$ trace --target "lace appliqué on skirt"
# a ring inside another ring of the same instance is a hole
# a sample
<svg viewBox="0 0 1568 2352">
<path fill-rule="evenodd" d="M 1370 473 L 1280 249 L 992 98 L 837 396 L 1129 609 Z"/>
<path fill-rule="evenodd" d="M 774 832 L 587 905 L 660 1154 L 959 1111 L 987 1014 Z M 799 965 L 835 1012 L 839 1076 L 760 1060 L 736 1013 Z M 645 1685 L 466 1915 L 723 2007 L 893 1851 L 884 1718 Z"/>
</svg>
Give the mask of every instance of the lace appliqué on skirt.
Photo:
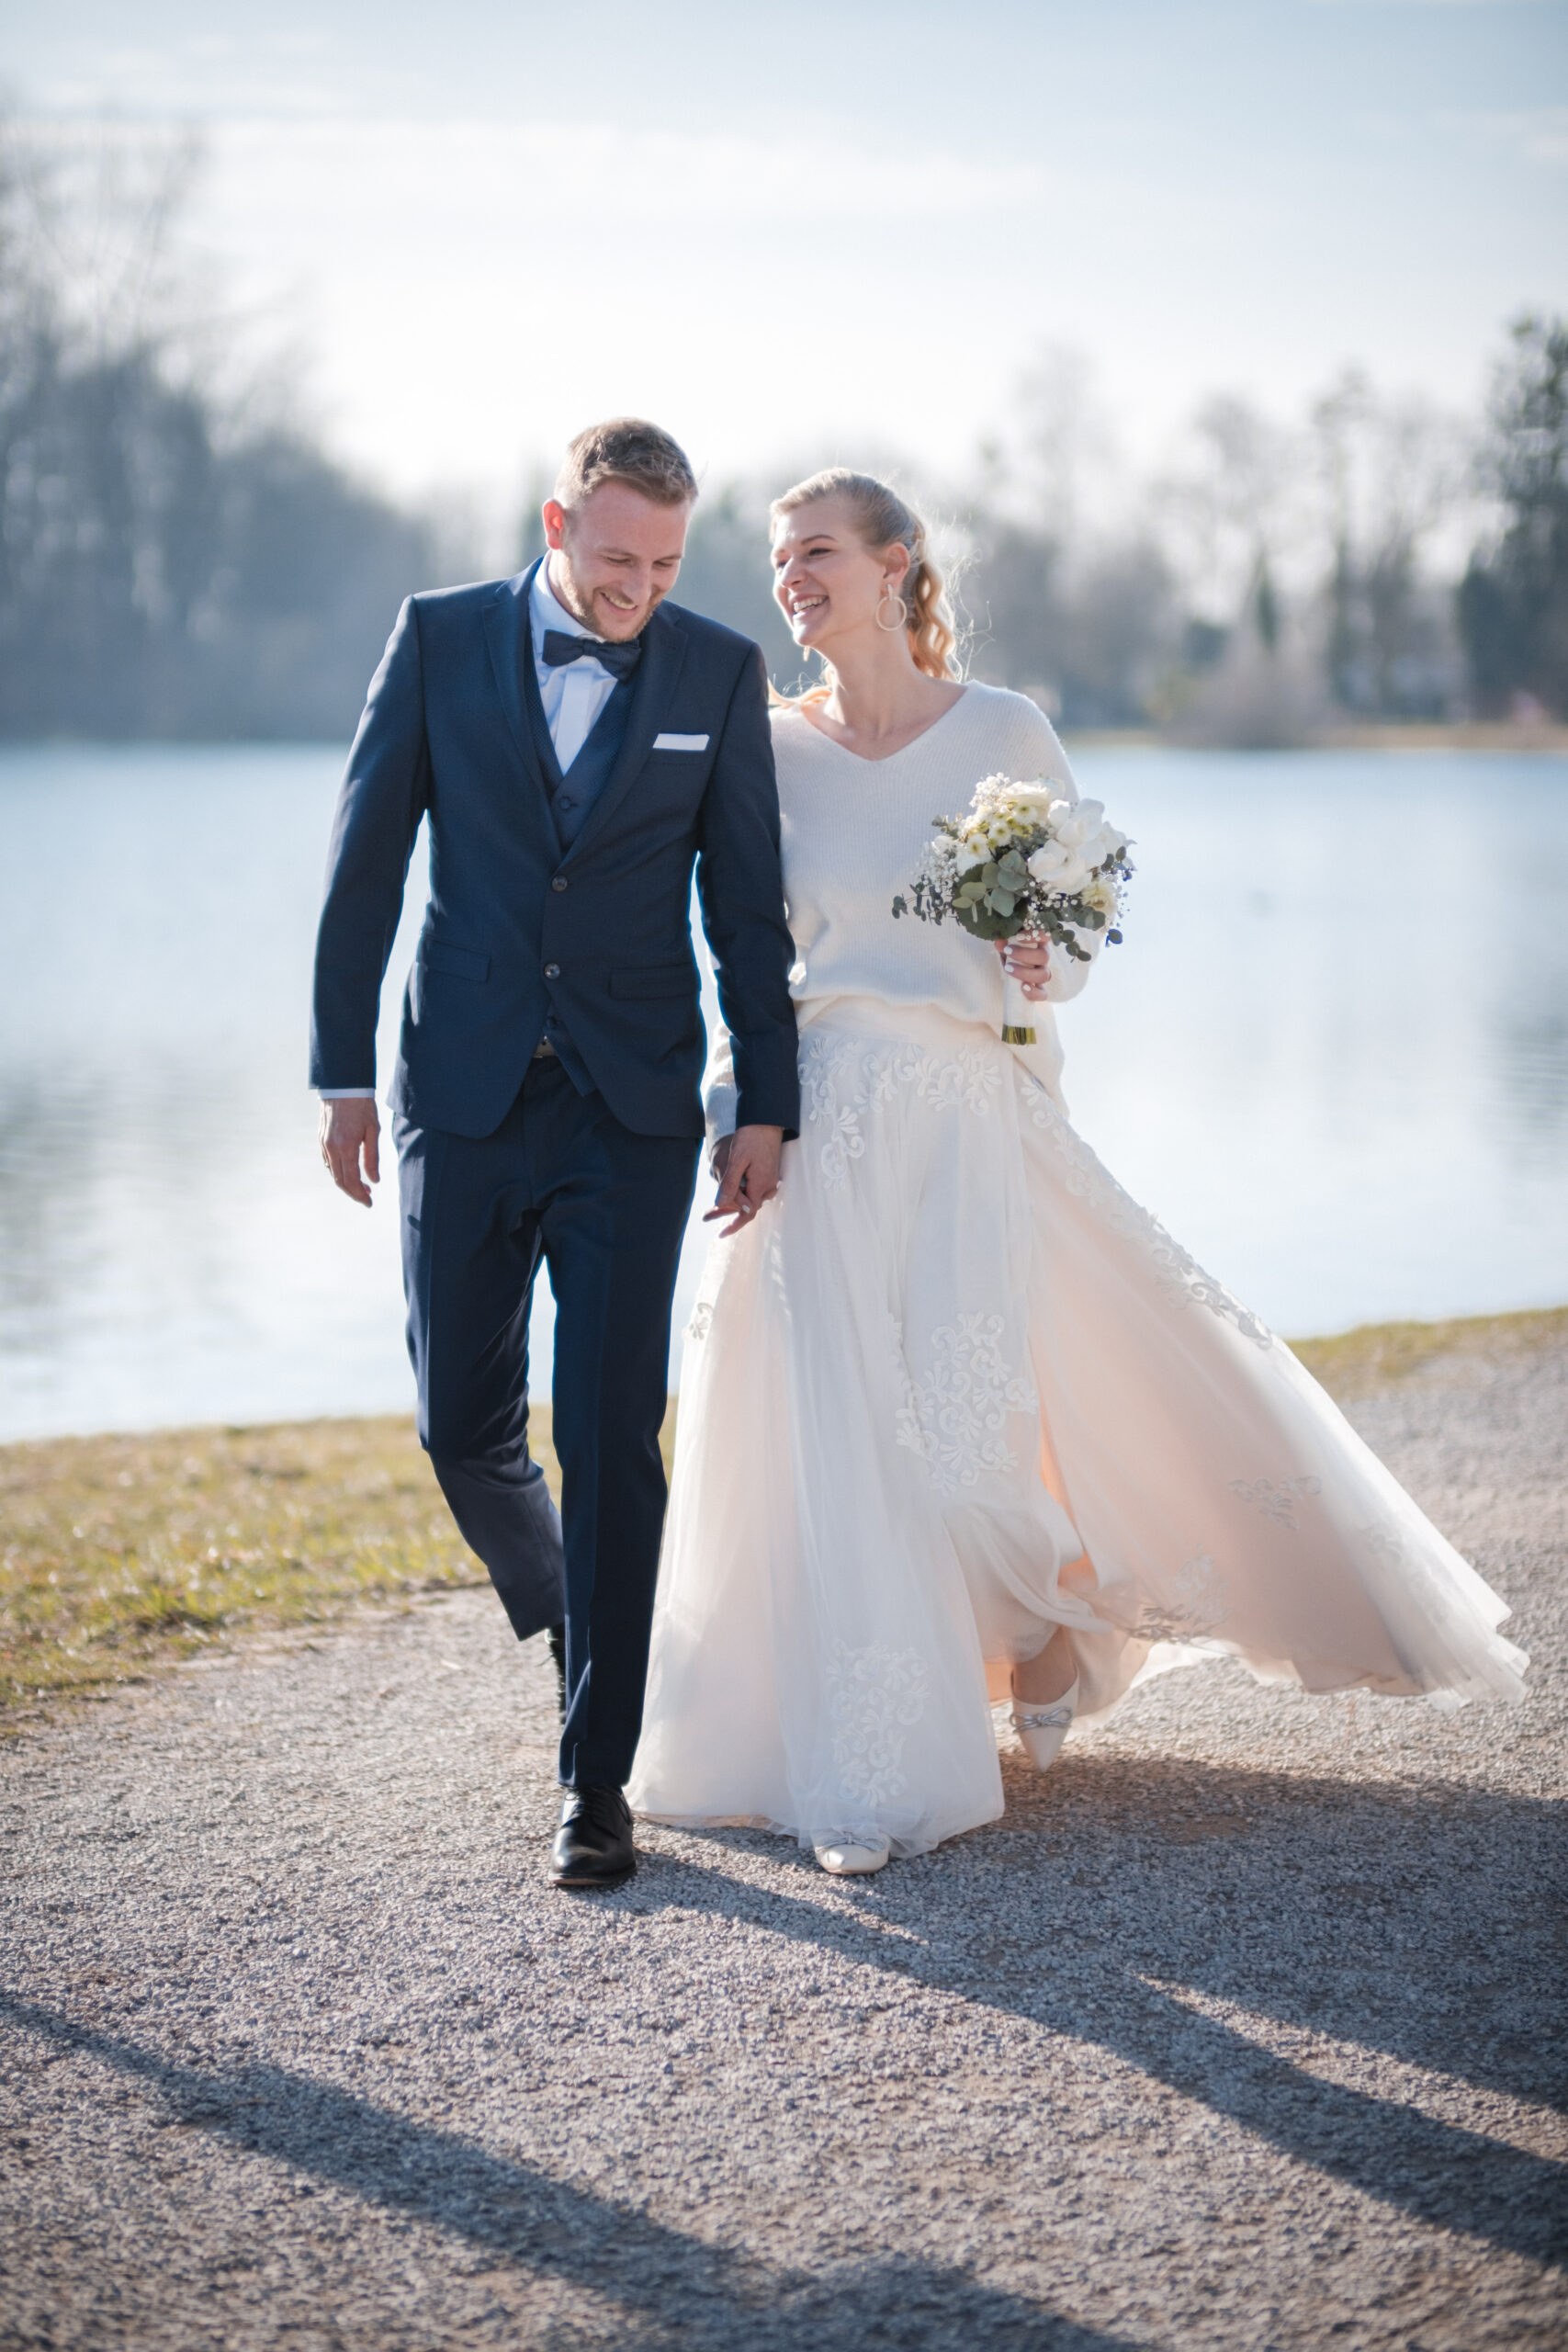
<svg viewBox="0 0 1568 2352">
<path fill-rule="evenodd" d="M 863 1157 L 866 1144 L 861 1118 L 890 1102 L 902 1087 L 911 1087 L 922 1101 L 937 1108 L 963 1107 L 984 1116 L 999 1094 L 1005 1073 L 993 1057 L 974 1049 L 945 1057 L 912 1044 L 871 1047 L 857 1040 L 830 1035 L 811 1035 L 804 1041 L 800 1059 L 803 1106 L 807 1125 L 825 1132 L 818 1146 L 819 1164 L 829 1186 L 842 1183 L 852 1162 Z"/>
<path fill-rule="evenodd" d="M 920 1718 L 929 1693 L 927 1673 L 917 1652 L 879 1644 L 854 1647 L 836 1642 L 826 1670 L 836 1781 L 848 1798 L 874 1808 L 903 1793 L 905 1786 L 901 1767 L 908 1729 Z"/>
<path fill-rule="evenodd" d="M 1009 1475 L 1016 1468 L 1018 1457 L 1006 1434 L 1009 1416 L 1037 1413 L 1038 1396 L 1032 1382 L 1015 1372 L 1002 1352 L 1003 1317 L 975 1312 L 934 1331 L 930 1343 L 930 1366 L 925 1381 L 917 1384 L 908 1374 L 899 1325 L 890 1317 L 897 1366 L 906 1392 L 896 1419 L 897 1442 L 924 1458 L 933 1485 L 942 1494 L 955 1495 L 987 1474 Z"/>
<path fill-rule="evenodd" d="M 1211 1555 L 1203 1554 L 1186 1561 L 1172 1578 L 1162 1601 L 1145 1601 L 1125 1626 L 1138 1640 L 1152 1644 L 1165 1642 L 1197 1645 L 1216 1634 L 1229 1613 L 1228 1586 Z M 1101 1595 L 1097 1603 L 1113 1622 L 1124 1622 L 1116 1616 L 1113 1591 Z"/>
<path fill-rule="evenodd" d="M 1299 1532 L 1297 1510 L 1300 1501 L 1322 1493 L 1322 1480 L 1314 1476 L 1303 1476 L 1277 1482 L 1262 1477 L 1251 1481 L 1235 1477 L 1228 1482 L 1230 1491 L 1278 1525 L 1292 1532 Z"/>
</svg>

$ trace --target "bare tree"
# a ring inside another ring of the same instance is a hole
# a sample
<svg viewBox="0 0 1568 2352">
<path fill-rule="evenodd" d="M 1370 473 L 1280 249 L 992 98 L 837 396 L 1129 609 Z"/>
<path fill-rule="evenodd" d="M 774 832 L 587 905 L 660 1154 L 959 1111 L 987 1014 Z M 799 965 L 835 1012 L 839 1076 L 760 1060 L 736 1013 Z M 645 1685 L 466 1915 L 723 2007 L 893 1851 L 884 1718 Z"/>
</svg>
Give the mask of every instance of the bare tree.
<svg viewBox="0 0 1568 2352">
<path fill-rule="evenodd" d="M 1424 551 L 1463 497 L 1468 451 L 1462 427 L 1424 401 L 1384 400 L 1360 370 L 1348 370 L 1313 405 L 1312 432 L 1324 547 L 1325 664 L 1334 697 L 1346 710 L 1391 717 L 1430 716 L 1441 712 L 1455 687 L 1454 649 L 1446 597 L 1424 570 Z"/>
<path fill-rule="evenodd" d="M 0 135 L 0 731 L 127 734 L 344 732 L 352 723 L 364 683 L 401 594 L 428 579 L 430 534 L 349 481 L 300 435 L 273 422 L 257 428 L 217 386 L 233 326 L 209 298 L 182 233 L 182 214 L 200 157 L 192 141 L 101 125 L 66 130 L 4 122 Z"/>
<path fill-rule="evenodd" d="M 1475 549 L 1459 594 L 1460 618 L 1478 700 L 1483 707 L 1505 708 L 1523 701 L 1568 717 L 1568 319 L 1527 315 L 1515 322 L 1510 352 L 1496 371 L 1481 461 L 1482 481 L 1495 503 L 1499 522 L 1491 542 Z"/>
</svg>

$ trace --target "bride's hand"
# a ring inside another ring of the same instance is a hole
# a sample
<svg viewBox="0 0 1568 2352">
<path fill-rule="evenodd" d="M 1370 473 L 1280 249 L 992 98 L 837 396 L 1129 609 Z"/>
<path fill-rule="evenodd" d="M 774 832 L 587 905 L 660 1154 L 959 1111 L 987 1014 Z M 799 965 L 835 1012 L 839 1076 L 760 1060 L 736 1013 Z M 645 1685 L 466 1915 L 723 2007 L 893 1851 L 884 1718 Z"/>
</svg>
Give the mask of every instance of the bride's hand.
<svg viewBox="0 0 1568 2352">
<path fill-rule="evenodd" d="M 1043 999 L 1050 975 L 1050 956 L 1048 942 L 1035 934 L 1021 933 L 1010 941 L 997 941 L 993 943 L 1006 967 L 1021 984 L 1025 997 L 1036 1001 Z"/>
<path fill-rule="evenodd" d="M 720 1226 L 720 1238 L 727 1238 L 745 1228 L 761 1206 L 777 1192 L 784 1130 L 775 1126 L 751 1125 L 742 1127 L 716 1145 L 712 1162 L 720 1184 L 714 1207 L 705 1214 L 704 1222 L 730 1219 Z"/>
</svg>

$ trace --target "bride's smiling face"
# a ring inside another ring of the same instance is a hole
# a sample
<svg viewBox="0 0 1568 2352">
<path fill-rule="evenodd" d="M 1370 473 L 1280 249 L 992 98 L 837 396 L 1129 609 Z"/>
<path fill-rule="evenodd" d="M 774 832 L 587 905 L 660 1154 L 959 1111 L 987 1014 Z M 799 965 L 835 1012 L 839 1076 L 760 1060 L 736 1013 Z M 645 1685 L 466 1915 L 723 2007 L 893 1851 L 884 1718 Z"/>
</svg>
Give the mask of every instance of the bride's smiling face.
<svg viewBox="0 0 1568 2352">
<path fill-rule="evenodd" d="M 798 647 L 820 650 L 851 632 L 875 630 L 877 607 L 887 594 L 898 594 L 910 560 L 902 545 L 874 550 L 860 537 L 849 501 L 829 495 L 777 517 L 773 538 L 774 594 Z"/>
</svg>

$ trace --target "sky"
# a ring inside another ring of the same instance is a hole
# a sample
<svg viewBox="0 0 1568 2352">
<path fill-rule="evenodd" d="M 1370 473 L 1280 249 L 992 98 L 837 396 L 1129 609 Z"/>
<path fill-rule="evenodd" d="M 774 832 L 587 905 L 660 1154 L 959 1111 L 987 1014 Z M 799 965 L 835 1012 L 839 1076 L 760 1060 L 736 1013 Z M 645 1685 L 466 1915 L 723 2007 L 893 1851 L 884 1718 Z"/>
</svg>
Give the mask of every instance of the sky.
<svg viewBox="0 0 1568 2352">
<path fill-rule="evenodd" d="M 209 149 L 194 225 L 254 331 L 307 354 L 301 390 L 336 452 L 400 495 L 460 487 L 504 500 L 585 421 L 616 412 L 648 413 L 679 435 L 706 478 L 900 456 L 939 476 L 961 474 L 982 437 L 1008 427 L 1021 377 L 1048 346 L 1084 353 L 1106 418 L 1135 458 L 1155 461 L 1205 392 L 1232 389 L 1285 413 L 1353 361 L 1387 387 L 1461 408 L 1478 400 L 1506 320 L 1523 307 L 1568 309 L 1568 0 L 836 0 L 832 6 L 694 0 L 545 6 L 518 0 L 269 0 L 265 9 L 195 0 L 57 0 L 49 9 L 2 0 L 0 71 L 22 113 L 197 124 Z"/>
</svg>

